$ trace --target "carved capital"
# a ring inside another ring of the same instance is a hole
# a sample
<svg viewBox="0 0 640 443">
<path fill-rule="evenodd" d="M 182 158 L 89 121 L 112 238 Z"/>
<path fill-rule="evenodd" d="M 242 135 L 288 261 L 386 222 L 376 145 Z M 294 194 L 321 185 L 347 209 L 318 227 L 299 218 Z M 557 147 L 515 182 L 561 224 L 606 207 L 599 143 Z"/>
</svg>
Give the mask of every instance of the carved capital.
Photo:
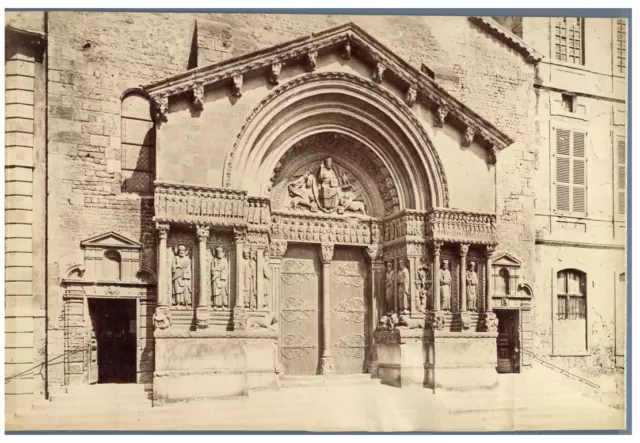
<svg viewBox="0 0 640 443">
<path fill-rule="evenodd" d="M 235 229 L 233 230 L 234 242 L 237 243 L 244 243 L 244 242 L 246 238 L 246 231 L 243 229 Z"/>
<path fill-rule="evenodd" d="M 414 86 L 410 86 L 407 90 L 405 96 L 405 102 L 407 106 L 412 107 L 415 105 L 417 98 L 417 90 Z"/>
<path fill-rule="evenodd" d="M 334 244 L 332 243 L 322 243 L 321 246 L 321 257 L 323 264 L 327 264 L 331 262 L 333 256 L 334 248 Z"/>
<path fill-rule="evenodd" d="M 208 225 L 197 225 L 196 227 L 196 231 L 199 242 L 205 242 L 208 238 L 210 233 L 210 229 Z"/>
<path fill-rule="evenodd" d="M 269 76 L 269 80 L 271 84 L 275 85 L 279 84 L 280 78 L 279 80 L 282 67 L 282 62 L 277 62 L 273 64 L 272 63 Z"/>
<path fill-rule="evenodd" d="M 376 65 L 373 76 L 373 80 L 378 83 L 382 83 L 384 73 L 386 69 L 386 67 L 383 63 L 379 62 Z"/>
<path fill-rule="evenodd" d="M 288 244 L 286 240 L 283 240 L 275 239 L 271 241 L 270 248 L 270 255 L 274 257 L 275 258 L 280 258 L 285 254 L 287 247 Z"/>
<path fill-rule="evenodd" d="M 232 76 L 232 91 L 234 96 L 237 97 L 241 97 L 242 95 L 243 77 L 242 73 L 237 75 Z"/>
<path fill-rule="evenodd" d="M 372 262 L 375 261 L 379 260 L 381 257 L 382 247 L 378 244 L 372 244 L 367 246 L 366 251 L 369 257 Z"/>
<path fill-rule="evenodd" d="M 461 244 L 460 243 L 459 248 L 460 257 L 463 258 L 467 256 L 469 248 L 469 244 Z"/>
<path fill-rule="evenodd" d="M 171 321 L 170 310 L 166 307 L 162 307 L 158 306 L 153 316 L 153 321 L 154 329 L 168 329 L 171 325 Z"/>
<path fill-rule="evenodd" d="M 445 120 L 449 112 L 449 110 L 445 107 L 441 105 L 442 106 L 439 106 L 436 112 L 436 116 L 435 125 L 438 127 L 443 127 L 445 122 Z"/>
<path fill-rule="evenodd" d="M 312 71 L 312 72 L 316 70 L 317 66 L 317 62 L 318 52 L 314 50 L 307 53 L 306 63 L 307 67 L 307 70 Z"/>
<path fill-rule="evenodd" d="M 440 241 L 434 241 L 432 247 L 432 249 L 434 257 L 439 257 L 441 252 L 441 249 L 444 244 L 444 242 Z"/>
<path fill-rule="evenodd" d="M 475 136 L 475 131 L 471 126 L 467 126 L 465 132 L 463 136 L 462 145 L 465 147 L 469 147 L 473 141 Z"/>
<path fill-rule="evenodd" d="M 351 57 L 351 48 L 350 41 L 347 39 L 345 43 L 343 53 L 342 55 L 344 59 L 350 59 Z"/>
<path fill-rule="evenodd" d="M 494 245 L 487 245 L 485 251 L 485 258 L 490 259 L 493 254 L 494 253 L 496 248 L 495 247 Z"/>
<path fill-rule="evenodd" d="M 157 96 L 152 98 L 155 117 L 156 123 L 160 123 L 167 120 L 168 108 L 168 96 Z"/>
<path fill-rule="evenodd" d="M 481 325 L 481 330 L 484 332 L 497 332 L 498 328 L 498 320 L 496 314 L 492 311 L 484 313 L 482 318 Z"/>
<path fill-rule="evenodd" d="M 201 83 L 197 83 L 192 90 L 192 92 L 193 98 L 192 96 L 194 106 L 198 109 L 202 110 L 204 105 L 203 101 L 204 97 L 204 85 Z"/>
<path fill-rule="evenodd" d="M 433 330 L 437 330 L 440 331 L 445 329 L 446 324 L 446 320 L 443 312 L 439 311 L 429 311 L 426 316 L 425 323 L 426 328 Z"/>
<path fill-rule="evenodd" d="M 166 240 L 169 232 L 170 226 L 168 223 L 156 223 L 155 227 L 158 237 L 158 239 L 162 240 Z"/>
</svg>

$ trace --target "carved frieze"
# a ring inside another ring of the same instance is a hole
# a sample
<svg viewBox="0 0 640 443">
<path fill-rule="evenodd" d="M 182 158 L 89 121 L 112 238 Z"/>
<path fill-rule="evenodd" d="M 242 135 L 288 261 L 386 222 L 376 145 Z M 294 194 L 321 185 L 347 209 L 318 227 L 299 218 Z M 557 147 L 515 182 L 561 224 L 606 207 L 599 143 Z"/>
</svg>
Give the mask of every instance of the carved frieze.
<svg viewBox="0 0 640 443">
<path fill-rule="evenodd" d="M 496 218 L 495 214 L 477 213 L 444 209 L 436 209 L 429 213 L 428 218 L 428 237 L 434 240 L 457 243 L 484 244 L 497 244 L 496 223 Z"/>
<path fill-rule="evenodd" d="M 362 358 L 364 355 L 366 344 L 364 335 L 360 334 L 355 334 L 351 335 L 347 335 L 339 338 L 334 342 L 334 346 L 338 351 L 338 352 L 347 357 L 356 358 Z"/>
<path fill-rule="evenodd" d="M 282 302 L 280 306 L 280 314 L 283 321 L 290 323 L 299 323 L 309 318 L 317 313 L 317 307 L 311 305 L 308 300 L 300 297 L 286 297 Z"/>
<path fill-rule="evenodd" d="M 293 285 L 300 284 L 313 278 L 316 276 L 316 271 L 309 262 L 291 259 L 285 259 L 282 265 L 281 278 L 284 283 L 288 285 Z"/>
<path fill-rule="evenodd" d="M 344 219 L 338 216 L 333 217 L 318 215 L 297 215 L 289 213 L 274 213 L 272 217 L 273 222 L 271 226 L 271 238 L 297 242 L 328 243 L 360 245 L 366 246 L 372 243 L 372 226 L 378 223 L 372 220 Z"/>
<path fill-rule="evenodd" d="M 247 200 L 246 192 L 226 189 L 206 188 L 194 186 L 162 183 L 157 183 L 154 194 L 155 221 L 194 224 L 206 224 L 224 226 L 246 226 Z"/>
</svg>

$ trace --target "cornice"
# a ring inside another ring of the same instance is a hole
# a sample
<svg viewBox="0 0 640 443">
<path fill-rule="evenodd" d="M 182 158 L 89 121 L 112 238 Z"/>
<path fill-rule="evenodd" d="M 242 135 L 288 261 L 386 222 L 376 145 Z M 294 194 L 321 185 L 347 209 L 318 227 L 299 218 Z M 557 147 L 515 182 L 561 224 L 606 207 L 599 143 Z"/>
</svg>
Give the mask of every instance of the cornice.
<svg viewBox="0 0 640 443">
<path fill-rule="evenodd" d="M 349 23 L 265 49 L 207 66 L 199 67 L 145 86 L 142 88 L 151 95 L 161 116 L 166 116 L 168 97 L 190 91 L 194 91 L 206 85 L 217 84 L 229 84 L 237 96 L 239 79 L 244 75 L 266 68 L 265 81 L 273 82 L 273 72 L 279 72 L 280 68 L 293 60 L 304 62 L 308 70 L 315 71 L 315 63 L 308 62 L 341 45 L 344 58 L 348 60 L 356 54 L 373 67 L 372 79 L 381 84 L 383 79 L 394 82 L 395 86 L 406 91 L 405 102 L 409 107 L 419 102 L 434 110 L 441 117 L 438 121 L 442 124 L 447 116 L 457 122 L 465 132 L 470 128 L 471 132 L 498 151 L 513 143 L 512 139 L 451 95 L 431 78 L 406 62 L 353 23 Z"/>
<path fill-rule="evenodd" d="M 489 17 L 471 16 L 469 20 L 484 30 L 524 56 L 525 60 L 529 63 L 534 65 L 541 61 L 544 56 L 511 32 L 502 26 L 496 21 Z"/>
</svg>

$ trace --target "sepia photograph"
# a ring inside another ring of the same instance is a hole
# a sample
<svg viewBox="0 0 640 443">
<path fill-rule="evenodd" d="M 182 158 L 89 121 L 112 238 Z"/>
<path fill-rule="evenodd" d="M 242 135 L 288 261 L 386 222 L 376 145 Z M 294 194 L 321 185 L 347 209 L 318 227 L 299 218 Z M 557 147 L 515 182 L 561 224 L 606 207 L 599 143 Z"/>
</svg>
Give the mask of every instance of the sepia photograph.
<svg viewBox="0 0 640 443">
<path fill-rule="evenodd" d="M 522 10 L 521 14 L 466 10 L 361 10 L 226 12 L 211 10 L 5 10 L 4 325 L 5 433 L 77 431 L 397 433 L 552 431 L 630 433 L 629 372 L 628 215 L 632 206 L 627 184 L 631 9 Z"/>
</svg>

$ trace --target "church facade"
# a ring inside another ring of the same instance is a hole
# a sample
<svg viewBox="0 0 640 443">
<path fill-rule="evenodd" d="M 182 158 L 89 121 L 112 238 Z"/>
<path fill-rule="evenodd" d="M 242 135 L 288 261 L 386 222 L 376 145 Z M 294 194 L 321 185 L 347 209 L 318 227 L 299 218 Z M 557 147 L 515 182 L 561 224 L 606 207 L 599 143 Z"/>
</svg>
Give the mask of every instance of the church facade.
<svg viewBox="0 0 640 443">
<path fill-rule="evenodd" d="M 419 385 L 429 389 L 494 388 L 503 372 L 522 372 L 536 359 L 589 368 L 613 343 L 588 339 L 590 332 L 622 319 L 611 315 L 606 295 L 592 295 L 594 281 L 576 267 L 552 266 L 556 285 L 549 292 L 543 248 L 576 248 L 578 237 L 570 245 L 540 233 L 540 179 L 549 184 L 549 160 L 540 159 L 552 138 L 540 124 L 551 119 L 539 97 L 557 92 L 543 79 L 545 54 L 493 19 L 476 17 L 372 17 L 48 12 L 12 14 L 7 26 L 7 190 L 7 344 L 7 404 L 16 409 L 42 396 L 77 385 L 116 382 L 143 383 L 153 390 L 154 404 L 248 394 L 253 389 L 278 389 L 282 376 L 336 376 L 366 373 L 394 386 Z M 567 142 L 575 179 L 584 136 L 570 131 L 552 135 Z M 561 336 L 581 335 L 561 352 L 548 351 L 547 335 L 563 328 Z M 580 183 L 567 182 L 573 223 L 580 226 Z M 624 272 L 624 239 L 618 235 L 611 244 L 612 266 Z M 553 213 L 554 226 L 568 219 Z M 600 367 L 615 369 L 615 358 Z M 618 216 L 615 229 L 625 229 Z M 553 203 L 566 197 L 560 190 Z"/>
</svg>

